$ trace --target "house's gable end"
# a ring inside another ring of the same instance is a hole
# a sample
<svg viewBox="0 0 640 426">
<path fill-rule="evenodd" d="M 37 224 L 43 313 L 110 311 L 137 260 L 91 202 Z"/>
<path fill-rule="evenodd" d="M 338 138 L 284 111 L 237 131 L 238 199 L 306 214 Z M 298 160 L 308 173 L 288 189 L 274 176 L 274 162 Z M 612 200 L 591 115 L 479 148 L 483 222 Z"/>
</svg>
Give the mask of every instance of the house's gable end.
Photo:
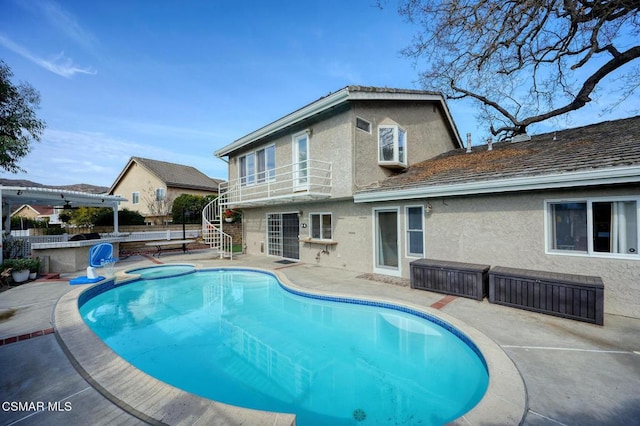
<svg viewBox="0 0 640 426">
<path fill-rule="evenodd" d="M 134 157 L 131 157 L 128 161 L 124 168 L 122 169 L 107 192 L 107 194 L 111 195 L 115 195 L 115 191 L 116 193 L 119 185 L 125 177 L 135 162 L 134 161 Z"/>
<path fill-rule="evenodd" d="M 450 114 L 443 95 L 436 92 L 421 90 L 384 88 L 363 86 L 348 86 L 338 91 L 331 93 L 287 115 L 240 138 L 215 152 L 217 157 L 231 156 L 246 147 L 285 131 L 290 131 L 292 127 L 297 126 L 315 116 L 335 109 L 351 102 L 368 100 L 387 101 L 410 101 L 436 102 L 443 111 L 452 134 L 458 143 L 458 146 L 462 146 L 458 131 Z"/>
<path fill-rule="evenodd" d="M 138 157 L 134 157 L 134 161 L 154 175 L 160 180 L 165 183 L 167 187 L 204 190 L 214 192 L 218 191 L 219 182 L 207 176 L 192 166 L 188 166 L 156 160 Z"/>
</svg>

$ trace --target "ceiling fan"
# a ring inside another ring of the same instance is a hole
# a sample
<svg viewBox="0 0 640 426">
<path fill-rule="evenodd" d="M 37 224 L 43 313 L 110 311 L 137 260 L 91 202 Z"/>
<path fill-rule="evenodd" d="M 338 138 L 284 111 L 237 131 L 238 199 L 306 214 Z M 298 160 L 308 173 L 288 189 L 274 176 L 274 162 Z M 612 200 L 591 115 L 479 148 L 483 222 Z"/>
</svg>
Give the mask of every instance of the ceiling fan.
<svg viewBox="0 0 640 426">
<path fill-rule="evenodd" d="M 65 203 L 62 208 L 64 210 L 69 210 L 78 209 L 79 207 L 75 206 L 77 207 L 72 206 L 70 201 L 69 200 L 65 200 Z"/>
</svg>

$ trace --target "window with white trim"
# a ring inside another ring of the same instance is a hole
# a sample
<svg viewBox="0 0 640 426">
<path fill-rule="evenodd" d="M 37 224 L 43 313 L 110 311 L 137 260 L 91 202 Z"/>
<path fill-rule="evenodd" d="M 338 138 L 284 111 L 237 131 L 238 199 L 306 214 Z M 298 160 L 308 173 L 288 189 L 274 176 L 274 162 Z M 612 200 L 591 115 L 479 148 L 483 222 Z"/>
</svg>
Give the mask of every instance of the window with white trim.
<svg viewBox="0 0 640 426">
<path fill-rule="evenodd" d="M 140 194 L 139 192 L 133 192 L 132 195 L 132 204 L 139 204 Z"/>
<path fill-rule="evenodd" d="M 407 206 L 405 210 L 406 242 L 406 252 L 408 257 L 424 257 L 424 210 L 423 206 Z"/>
<path fill-rule="evenodd" d="M 378 128 L 378 142 L 379 146 L 378 153 L 378 161 L 380 165 L 388 167 L 407 167 L 406 156 L 406 131 L 398 126 L 396 125 L 380 125 Z"/>
<path fill-rule="evenodd" d="M 240 181 L 242 186 L 252 185 L 255 183 L 262 183 L 267 181 L 271 181 L 275 179 L 275 145 L 271 145 L 239 157 L 239 173 Z"/>
<path fill-rule="evenodd" d="M 368 133 L 371 133 L 371 123 L 368 121 L 359 117 L 356 117 L 356 128 Z"/>
<path fill-rule="evenodd" d="M 252 185 L 255 181 L 255 154 L 252 152 L 240 157 L 240 173 L 241 185 L 245 186 L 248 185 Z"/>
<path fill-rule="evenodd" d="M 270 146 L 260 149 L 256 151 L 256 160 L 257 182 L 262 183 L 260 182 L 270 181 L 275 178 L 275 145 L 270 145 Z"/>
<path fill-rule="evenodd" d="M 548 247 L 551 252 L 572 253 L 578 253 L 598 256 L 602 254 L 625 257 L 638 257 L 639 228 L 640 228 L 638 208 L 640 199 L 636 198 L 630 199 L 593 199 L 570 201 L 547 201 L 548 235 Z"/>
<path fill-rule="evenodd" d="M 331 213 L 311 213 L 310 216 L 310 238 L 315 239 L 328 240 L 332 240 L 332 217 Z"/>
<path fill-rule="evenodd" d="M 156 201 L 161 201 L 165 199 L 166 193 L 166 192 L 164 188 L 157 188 L 155 191 L 155 195 Z"/>
</svg>

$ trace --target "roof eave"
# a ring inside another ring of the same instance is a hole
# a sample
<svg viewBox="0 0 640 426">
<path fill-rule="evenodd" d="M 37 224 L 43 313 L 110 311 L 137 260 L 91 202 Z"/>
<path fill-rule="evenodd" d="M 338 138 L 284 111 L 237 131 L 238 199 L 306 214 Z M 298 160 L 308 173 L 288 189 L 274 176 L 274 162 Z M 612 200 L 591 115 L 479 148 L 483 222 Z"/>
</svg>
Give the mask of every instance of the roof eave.
<svg viewBox="0 0 640 426">
<path fill-rule="evenodd" d="M 225 157 L 234 151 L 260 139 L 291 126 L 299 122 L 349 101 L 372 100 L 417 100 L 439 102 L 460 148 L 464 147 L 462 140 L 442 94 L 416 91 L 412 92 L 383 92 L 351 90 L 347 87 L 320 99 L 273 122 L 249 134 L 214 152 L 215 157 Z"/>
<path fill-rule="evenodd" d="M 349 92 L 347 87 L 337 92 L 331 94 L 314 102 L 263 127 L 251 133 L 216 151 L 214 155 L 218 157 L 223 157 L 236 150 L 255 141 L 292 125 L 305 119 L 346 102 L 349 98 Z"/>
<path fill-rule="evenodd" d="M 481 181 L 474 181 L 457 184 L 426 186 L 418 186 L 395 190 L 383 190 L 359 193 L 354 195 L 354 202 L 359 203 L 393 201 L 422 198 L 445 197 L 507 192 L 528 191 L 546 189 L 563 188 L 630 183 L 640 182 L 640 165 L 544 175 Z"/>
</svg>

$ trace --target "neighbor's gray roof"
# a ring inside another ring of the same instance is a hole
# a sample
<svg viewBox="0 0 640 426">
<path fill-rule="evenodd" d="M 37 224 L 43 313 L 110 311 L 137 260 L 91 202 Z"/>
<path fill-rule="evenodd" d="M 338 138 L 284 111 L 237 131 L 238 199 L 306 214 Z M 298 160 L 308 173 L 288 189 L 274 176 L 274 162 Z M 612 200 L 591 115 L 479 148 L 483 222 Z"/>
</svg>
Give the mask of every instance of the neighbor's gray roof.
<svg viewBox="0 0 640 426">
<path fill-rule="evenodd" d="M 220 184 L 223 180 L 214 179 L 207 176 L 194 167 L 140 157 L 131 157 L 130 161 L 125 168 L 125 171 L 133 161 L 146 168 L 164 182 L 169 187 L 175 187 L 189 189 L 195 189 L 213 191 L 217 192 Z"/>
<path fill-rule="evenodd" d="M 466 149 L 453 150 L 426 161 L 411 166 L 403 172 L 392 176 L 358 192 L 360 193 L 392 191 L 418 187 L 436 187 L 466 183 L 533 177 L 545 175 L 560 175 L 573 172 L 585 172 L 611 168 L 630 166 L 640 166 L 640 116 L 631 118 L 604 122 L 591 125 L 532 136 L 530 141 L 493 143 L 493 151 L 488 151 L 487 145 L 473 146 L 471 153 L 466 153 Z"/>
</svg>

